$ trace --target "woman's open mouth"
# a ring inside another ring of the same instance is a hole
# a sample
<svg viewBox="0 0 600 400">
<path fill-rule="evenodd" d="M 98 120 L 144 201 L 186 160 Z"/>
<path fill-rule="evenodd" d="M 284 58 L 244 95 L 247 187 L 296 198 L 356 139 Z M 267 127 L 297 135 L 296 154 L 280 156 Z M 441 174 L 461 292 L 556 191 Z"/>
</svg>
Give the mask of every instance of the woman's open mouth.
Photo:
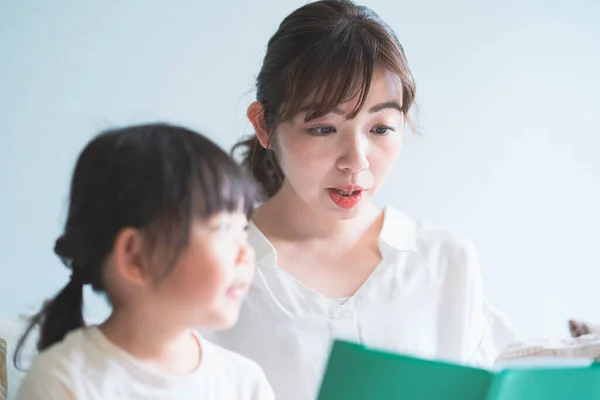
<svg viewBox="0 0 600 400">
<path fill-rule="evenodd" d="M 353 185 L 346 185 L 332 188 L 328 188 L 329 195 L 332 200 L 338 207 L 346 209 L 352 208 L 359 204 L 362 198 L 362 194 L 364 190 L 362 187 Z"/>
</svg>

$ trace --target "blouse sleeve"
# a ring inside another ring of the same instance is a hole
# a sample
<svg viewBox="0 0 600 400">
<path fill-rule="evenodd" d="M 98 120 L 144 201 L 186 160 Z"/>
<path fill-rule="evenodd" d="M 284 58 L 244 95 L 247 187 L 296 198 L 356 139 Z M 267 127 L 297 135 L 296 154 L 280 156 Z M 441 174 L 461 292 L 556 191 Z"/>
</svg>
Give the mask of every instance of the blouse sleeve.
<svg viewBox="0 0 600 400">
<path fill-rule="evenodd" d="M 472 354 L 469 364 L 484 368 L 491 368 L 504 350 L 514 339 L 515 335 L 515 330 L 501 313 L 493 308 L 487 300 L 483 300 L 482 317 L 484 321 L 483 330 Z"/>
<path fill-rule="evenodd" d="M 478 254 L 472 242 L 463 238 L 460 246 L 463 250 L 458 252 L 460 260 L 466 274 L 465 284 L 466 298 L 466 318 L 464 350 L 464 359 L 471 365 L 483 368 L 492 368 L 496 360 L 513 339 L 515 335 L 515 331 L 506 318 L 490 304 L 484 294 L 480 263 Z"/>
</svg>

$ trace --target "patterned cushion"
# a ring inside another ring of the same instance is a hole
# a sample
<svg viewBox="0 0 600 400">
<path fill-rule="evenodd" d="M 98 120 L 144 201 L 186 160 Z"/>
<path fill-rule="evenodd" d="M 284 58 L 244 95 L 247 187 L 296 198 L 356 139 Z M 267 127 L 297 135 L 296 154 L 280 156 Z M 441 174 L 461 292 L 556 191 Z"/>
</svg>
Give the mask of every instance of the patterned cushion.
<svg viewBox="0 0 600 400">
<path fill-rule="evenodd" d="M 600 359 L 600 334 L 591 333 L 569 339 L 556 340 L 542 339 L 532 340 L 521 342 L 516 342 L 507 347 L 498 359 L 498 362 L 505 362 L 511 360 L 530 358 L 575 358 Z"/>
<path fill-rule="evenodd" d="M 7 344 L 6 339 L 0 338 L 0 400 L 5 400 L 7 397 L 7 363 L 6 365 L 7 359 Z"/>
<path fill-rule="evenodd" d="M 27 326 L 27 320 L 20 318 L 10 319 L 4 318 L 0 318 L 0 337 L 4 338 L 7 344 L 6 353 L 6 371 L 8 390 L 5 400 L 14 400 L 16 393 L 26 372 L 16 369 L 13 360 L 16 344 Z M 31 360 L 35 352 L 35 337 L 34 340 L 28 342 L 24 349 L 23 360 L 23 366 L 26 370 L 31 364 Z M 0 400 L 2 400 L 1 395 Z"/>
</svg>

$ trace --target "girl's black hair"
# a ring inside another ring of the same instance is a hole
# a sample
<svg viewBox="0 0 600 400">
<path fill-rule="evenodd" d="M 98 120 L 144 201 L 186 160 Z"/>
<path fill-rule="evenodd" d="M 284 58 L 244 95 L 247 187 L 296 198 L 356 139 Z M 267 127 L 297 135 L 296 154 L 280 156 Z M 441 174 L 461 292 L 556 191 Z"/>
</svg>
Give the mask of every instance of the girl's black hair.
<svg viewBox="0 0 600 400">
<path fill-rule="evenodd" d="M 41 310 L 33 317 L 29 326 L 19 341 L 13 360 L 17 367 L 19 356 L 27 337 L 36 326 L 41 327 L 37 348 L 41 351 L 62 340 L 68 332 L 84 326 L 83 313 L 83 286 L 89 283 L 95 292 L 105 292 L 102 277 L 103 263 L 112 249 L 115 238 L 122 229 L 129 227 L 140 229 L 154 243 L 159 244 L 169 252 L 168 274 L 181 250 L 188 244 L 191 223 L 197 218 L 207 218 L 216 213 L 243 210 L 249 218 L 257 197 L 253 183 L 223 150 L 204 136 L 182 127 L 159 123 L 141 125 L 106 131 L 98 135 L 87 145 L 79 156 L 71 182 L 69 211 L 64 231 L 55 243 L 54 252 L 72 272 L 71 281 L 52 299 L 45 302 Z"/>
</svg>

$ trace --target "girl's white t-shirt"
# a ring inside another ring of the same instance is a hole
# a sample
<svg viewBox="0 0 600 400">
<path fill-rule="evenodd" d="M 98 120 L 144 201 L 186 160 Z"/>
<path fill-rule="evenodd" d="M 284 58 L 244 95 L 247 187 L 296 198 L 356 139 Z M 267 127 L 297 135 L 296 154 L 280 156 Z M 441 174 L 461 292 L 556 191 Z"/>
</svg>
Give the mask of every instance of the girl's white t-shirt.
<svg viewBox="0 0 600 400">
<path fill-rule="evenodd" d="M 146 365 L 109 341 L 95 325 L 68 333 L 64 340 L 44 351 L 37 356 L 22 383 L 17 394 L 17 400 L 104 400 L 108 399 L 147 400 L 229 400 L 269 400 L 274 399 L 274 394 L 261 368 L 253 361 L 215 345 L 198 336 L 202 349 L 202 362 L 194 372 L 184 376 L 169 376 Z"/>
</svg>

